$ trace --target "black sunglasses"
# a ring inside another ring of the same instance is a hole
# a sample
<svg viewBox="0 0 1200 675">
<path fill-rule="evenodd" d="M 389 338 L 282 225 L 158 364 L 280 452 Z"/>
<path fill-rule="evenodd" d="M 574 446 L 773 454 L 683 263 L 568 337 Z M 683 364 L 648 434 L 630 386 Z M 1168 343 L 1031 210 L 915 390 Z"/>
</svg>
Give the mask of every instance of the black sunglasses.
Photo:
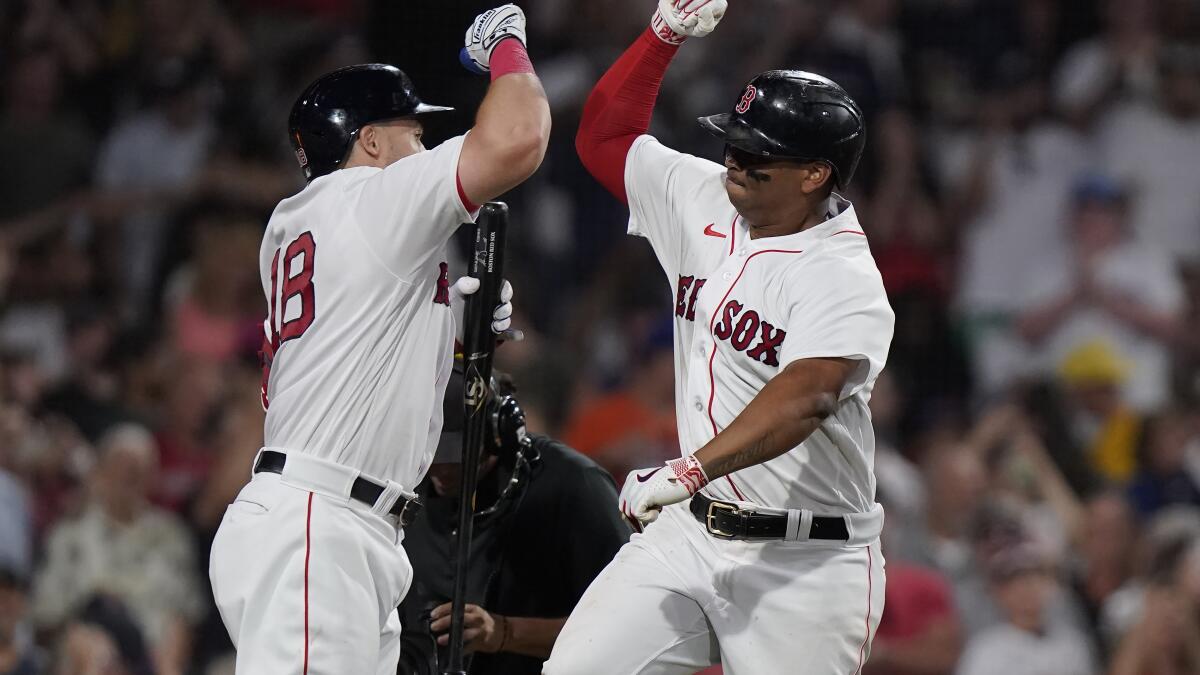
<svg viewBox="0 0 1200 675">
<path fill-rule="evenodd" d="M 727 163 L 731 160 L 738 168 L 745 169 L 763 167 L 767 165 L 779 162 L 780 160 L 772 157 L 753 154 L 728 144 L 725 145 L 724 155 Z"/>
</svg>

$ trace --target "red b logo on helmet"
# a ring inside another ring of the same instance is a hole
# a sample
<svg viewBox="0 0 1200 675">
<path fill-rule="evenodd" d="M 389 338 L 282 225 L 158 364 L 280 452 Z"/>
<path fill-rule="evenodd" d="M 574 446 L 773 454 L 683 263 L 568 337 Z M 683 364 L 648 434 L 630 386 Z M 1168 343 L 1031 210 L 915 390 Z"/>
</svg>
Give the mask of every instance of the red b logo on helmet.
<svg viewBox="0 0 1200 675">
<path fill-rule="evenodd" d="M 735 111 L 739 114 L 744 114 L 749 108 L 752 101 L 756 98 L 757 92 L 755 85 L 748 85 L 744 93 L 735 108 Z"/>
</svg>

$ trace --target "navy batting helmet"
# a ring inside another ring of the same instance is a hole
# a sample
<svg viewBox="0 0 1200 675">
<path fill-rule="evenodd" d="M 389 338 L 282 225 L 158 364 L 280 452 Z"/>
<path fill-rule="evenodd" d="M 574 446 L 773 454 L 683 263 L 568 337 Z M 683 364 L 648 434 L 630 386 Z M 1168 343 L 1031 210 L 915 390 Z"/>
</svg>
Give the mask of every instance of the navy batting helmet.
<svg viewBox="0 0 1200 675">
<path fill-rule="evenodd" d="M 346 159 L 353 141 L 363 126 L 374 122 L 435 112 L 450 111 L 454 108 L 426 104 L 420 100 L 411 81 L 405 73 L 394 66 L 383 64 L 363 64 L 342 68 L 324 75 L 308 86 L 293 105 L 289 118 L 289 136 L 302 170 L 309 181 L 333 171 Z"/>
<path fill-rule="evenodd" d="M 750 82 L 732 112 L 698 118 L 702 127 L 734 147 L 752 154 L 767 157 L 808 161 L 819 160 L 832 165 L 836 186 L 843 187 L 849 183 L 860 160 L 865 143 L 864 114 L 847 92 L 834 82 L 822 76 L 798 70 L 775 70 L 762 73 Z"/>
</svg>

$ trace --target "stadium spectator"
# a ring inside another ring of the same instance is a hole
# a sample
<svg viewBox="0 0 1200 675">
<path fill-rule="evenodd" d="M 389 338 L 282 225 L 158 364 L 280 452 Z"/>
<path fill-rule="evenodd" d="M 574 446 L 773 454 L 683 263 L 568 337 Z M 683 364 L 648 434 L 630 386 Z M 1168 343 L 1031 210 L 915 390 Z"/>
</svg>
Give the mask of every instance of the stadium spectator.
<svg viewBox="0 0 1200 675">
<path fill-rule="evenodd" d="M 89 675 L 109 675 L 114 672 L 123 675 L 182 675 L 179 664 L 154 662 L 147 647 L 144 635 L 128 607 L 112 595 L 97 594 L 84 601 L 62 631 L 55 673 L 59 675 L 82 673 Z"/>
<path fill-rule="evenodd" d="M 6 560 L 0 559 L 0 675 L 41 675 L 47 672 L 47 656 L 35 643 L 27 621 L 28 615 L 28 580 L 25 571 Z"/>
<path fill-rule="evenodd" d="M 1145 673 L 1160 675 L 1182 675 L 1200 671 L 1200 650 L 1196 638 L 1200 631 L 1197 621 L 1197 604 L 1195 598 L 1175 592 L 1171 589 L 1155 589 L 1147 592 L 1140 620 L 1122 642 L 1114 657 L 1110 675 L 1141 675 Z"/>
<path fill-rule="evenodd" d="M 954 604 L 953 593 L 947 581 L 932 570 L 903 564 L 888 563 L 888 581 L 885 592 L 885 608 L 873 642 L 870 658 L 864 671 L 865 675 L 948 675 L 953 672 L 961 653 L 963 638 Z"/>
<path fill-rule="evenodd" d="M 118 422 L 128 420 L 130 416 L 120 401 L 120 384 L 111 359 L 116 340 L 114 321 L 100 308 L 89 304 L 80 304 L 71 308 L 66 317 L 66 375 L 45 396 L 42 402 L 44 409 L 64 416 L 77 426 L 82 434 L 91 442 L 97 441 L 104 431 Z"/>
<path fill-rule="evenodd" d="M 895 380 L 890 371 L 885 370 L 876 381 L 869 405 L 876 436 L 875 465 L 877 488 L 877 499 L 884 505 L 888 515 L 883 536 L 887 539 L 890 531 L 910 532 L 923 520 L 926 506 L 926 484 L 920 470 L 897 446 L 900 440 L 900 416 L 903 411 L 904 403 Z"/>
<path fill-rule="evenodd" d="M 1168 410 L 1150 421 L 1147 426 L 1144 447 L 1144 460 L 1141 469 L 1131 482 L 1129 488 L 1129 497 L 1139 516 L 1147 517 L 1164 508 L 1176 505 L 1200 507 L 1200 434 L 1192 417 Z"/>
<path fill-rule="evenodd" d="M 154 437 L 158 452 L 157 480 L 151 494 L 155 504 L 163 508 L 180 513 L 202 487 L 210 472 L 214 456 L 211 446 L 214 434 L 211 423 L 219 409 L 224 386 L 224 371 L 205 359 L 178 357 L 171 365 L 172 375 L 164 384 L 163 400 L 157 411 L 161 423 Z"/>
<path fill-rule="evenodd" d="M 1086 505 L 1084 519 L 1074 538 L 1077 554 L 1069 563 L 1067 587 L 1082 610 L 1092 643 L 1097 645 L 1104 656 L 1109 655 L 1109 645 L 1102 630 L 1102 615 L 1105 604 L 1112 595 L 1129 581 L 1133 572 L 1135 544 L 1137 540 L 1134 517 L 1131 506 L 1120 491 L 1110 490 L 1093 496 Z"/>
<path fill-rule="evenodd" d="M 3 467 L 9 462 L 0 462 L 0 569 L 7 570 L 9 574 L 19 574 L 27 575 L 31 572 L 33 564 L 33 520 L 26 487 L 18 477 Z"/>
<path fill-rule="evenodd" d="M 136 318 L 148 309 L 158 268 L 168 232 L 170 209 L 188 200 L 215 141 L 215 128 L 199 64 L 177 60 L 168 60 L 157 64 L 148 76 L 147 91 L 150 107 L 129 118 L 113 129 L 103 143 L 98 159 L 96 182 L 119 205 L 115 210 L 120 223 L 119 235 L 110 243 L 111 270 L 122 282 L 123 299 L 133 300 L 122 308 L 124 318 Z"/>
<path fill-rule="evenodd" d="M 194 357 L 220 364 L 227 363 L 242 353 L 254 353 L 261 328 L 258 305 L 247 302 L 262 285 L 256 271 L 258 251 L 264 219 L 254 211 L 231 204 L 209 204 L 199 207 L 181 223 L 190 230 L 193 253 L 187 265 L 176 271 L 167 283 L 165 303 L 171 327 L 171 340 L 176 351 L 183 356 Z"/>
<path fill-rule="evenodd" d="M 1138 675 L 1144 673 L 1179 675 L 1200 671 L 1200 643 L 1195 639 L 1200 630 L 1200 522 L 1193 518 L 1195 512 L 1179 511 L 1157 521 L 1151 529 L 1151 544 L 1145 569 L 1138 586 L 1131 587 L 1124 598 L 1126 607 L 1113 607 L 1113 618 L 1124 612 L 1126 616 L 1112 623 L 1114 641 L 1120 639 L 1112 660 L 1111 675 Z M 1123 627 L 1128 626 L 1118 639 Z"/>
<path fill-rule="evenodd" d="M 1047 259 L 1028 278 L 1017 328 L 1034 349 L 1045 373 L 1055 368 L 1082 346 L 1104 342 L 1120 360 L 1128 361 L 1131 367 L 1122 392 L 1123 399 L 1139 411 L 1151 410 L 1164 404 L 1170 394 L 1169 351 L 1178 335 L 1185 303 L 1181 280 L 1169 257 L 1159 249 L 1136 239 L 1129 227 L 1129 194 L 1119 183 L 1101 174 L 1085 175 L 1075 183 L 1069 233 L 1073 248 L 1060 257 Z"/>
<path fill-rule="evenodd" d="M 1056 106 L 1067 119 L 1080 126 L 1087 126 L 1113 102 L 1121 99 L 1138 101 L 1149 99 L 1153 96 L 1157 78 L 1157 50 L 1160 43 L 1156 10 L 1159 3 L 1155 0 L 1103 0 L 1101 4 L 1105 30 L 1101 34 L 1075 44 L 1064 56 L 1055 74 Z"/>
<path fill-rule="evenodd" d="M 1102 481 L 1124 482 L 1130 479 L 1137 467 L 1137 448 L 1141 438 L 1143 417 L 1128 404 L 1122 394 L 1131 366 L 1119 357 L 1106 342 L 1091 341 L 1071 351 L 1059 366 L 1058 378 L 1062 384 L 1063 402 L 1067 416 L 1064 421 L 1073 445 L 1080 449 L 1091 475 Z"/>
<path fill-rule="evenodd" d="M 1003 621 L 968 640 L 957 675 L 1033 675 L 1050 672 L 1062 675 L 1091 675 L 1099 672 L 1093 656 L 1087 648 L 1086 640 L 1069 626 L 1047 621 L 1047 609 L 1057 583 L 1042 554 L 1032 544 L 1022 543 L 998 551 L 986 563 L 990 594 L 1001 611 Z"/>
<path fill-rule="evenodd" d="M 1061 226 L 1068 207 L 1072 178 L 1088 164 L 1090 150 L 1082 136 L 1046 115 L 1046 86 L 1022 55 L 996 59 L 994 81 L 979 105 L 980 122 L 968 131 L 944 134 L 944 141 L 935 145 L 934 159 L 942 184 L 949 194 L 945 204 L 951 219 L 961 223 L 960 274 L 956 301 L 970 334 L 974 371 L 979 388 L 986 393 L 998 392 L 1031 369 L 1028 351 L 1014 331 L 1014 322 L 1027 288 L 1029 271 L 1052 266 L 1063 247 L 1066 234 Z"/>
<path fill-rule="evenodd" d="M 1141 524 L 1141 533 L 1135 549 L 1135 574 L 1123 585 L 1109 596 L 1102 609 L 1100 623 L 1102 637 L 1113 654 L 1142 618 L 1148 593 L 1155 589 L 1171 588 L 1181 581 L 1178 591 L 1193 594 L 1195 578 L 1189 574 L 1190 567 L 1181 563 L 1189 559 L 1187 554 L 1200 539 L 1200 514 L 1193 509 L 1175 508 L 1164 510 Z"/>
<path fill-rule="evenodd" d="M 992 609 L 984 592 L 983 578 L 975 560 L 972 529 L 983 505 L 986 485 L 986 471 L 982 458 L 958 439 L 937 439 L 925 450 L 921 466 L 927 488 L 927 497 L 923 521 L 907 532 L 896 532 L 888 542 L 897 545 L 885 555 L 935 569 L 947 579 L 953 588 L 956 608 L 966 630 L 972 632 L 994 620 Z"/>
<path fill-rule="evenodd" d="M 1200 197 L 1190 177 L 1200 145 L 1200 47 L 1188 44 L 1170 44 L 1157 53 L 1160 82 L 1153 100 L 1118 105 L 1099 123 L 1097 143 L 1102 164 L 1131 187 L 1134 196 L 1130 217 L 1133 230 L 1140 238 L 1181 260 L 1196 260 L 1200 253 Z"/>
<path fill-rule="evenodd" d="M 94 142 L 82 120 L 62 106 L 63 73 L 58 56 L 49 47 L 33 45 L 18 53 L 8 65 L 3 110 L 0 114 L 0 156 L 22 159 L 0 163 L 0 222 L 35 210 L 52 206 L 55 201 L 85 186 L 90 172 Z"/>
<path fill-rule="evenodd" d="M 146 636 L 161 671 L 179 673 L 187 662 L 188 625 L 197 618 L 201 606 L 191 544 L 183 524 L 172 516 L 149 505 L 147 496 L 154 482 L 155 448 L 152 436 L 143 428 L 127 423 L 107 432 L 98 447 L 99 460 L 90 478 L 91 500 L 79 519 L 62 522 L 50 532 L 46 546 L 46 561 L 34 580 L 33 615 L 38 625 L 47 629 L 60 628 L 97 593 L 110 594 L 129 607 L 139 631 Z"/>
</svg>

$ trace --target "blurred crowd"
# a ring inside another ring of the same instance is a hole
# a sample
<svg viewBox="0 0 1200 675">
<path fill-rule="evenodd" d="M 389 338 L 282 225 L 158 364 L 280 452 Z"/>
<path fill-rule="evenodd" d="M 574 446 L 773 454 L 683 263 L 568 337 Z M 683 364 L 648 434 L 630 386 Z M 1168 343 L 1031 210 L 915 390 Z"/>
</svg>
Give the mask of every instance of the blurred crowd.
<svg viewBox="0 0 1200 675">
<path fill-rule="evenodd" d="M 675 148 L 716 159 L 722 150 L 693 120 L 731 107 L 750 76 L 777 66 L 813 69 L 845 85 L 868 115 L 868 154 L 847 195 L 857 206 L 898 318 L 891 357 L 872 399 L 879 498 L 886 509 L 887 604 L 866 672 L 871 675 L 1030 674 L 1186 675 L 1200 673 L 1200 0 L 735 0 L 716 34 L 684 45 L 665 81 L 651 133 Z M 462 71 L 455 58 L 466 25 L 488 3 L 372 0 L 7 0 L 0 10 L 0 674 L 213 674 L 230 672 L 230 645 L 211 602 L 206 574 L 208 545 L 225 508 L 246 480 L 262 435 L 258 355 L 265 304 L 256 266 L 260 234 L 274 204 L 304 185 L 284 133 L 287 109 L 304 83 L 336 66 L 379 59 L 407 69 L 425 100 L 459 107 L 426 134 L 435 141 L 466 129 L 487 82 Z M 554 133 L 544 168 L 513 194 L 508 267 L 525 341 L 502 346 L 497 364 L 513 375 L 533 430 L 559 436 L 622 478 L 629 469 L 676 456 L 669 285 L 644 242 L 624 236 L 626 213 L 580 167 L 571 142 L 591 84 L 649 20 L 652 0 L 525 0 L 532 55 L 554 108 Z"/>
</svg>

